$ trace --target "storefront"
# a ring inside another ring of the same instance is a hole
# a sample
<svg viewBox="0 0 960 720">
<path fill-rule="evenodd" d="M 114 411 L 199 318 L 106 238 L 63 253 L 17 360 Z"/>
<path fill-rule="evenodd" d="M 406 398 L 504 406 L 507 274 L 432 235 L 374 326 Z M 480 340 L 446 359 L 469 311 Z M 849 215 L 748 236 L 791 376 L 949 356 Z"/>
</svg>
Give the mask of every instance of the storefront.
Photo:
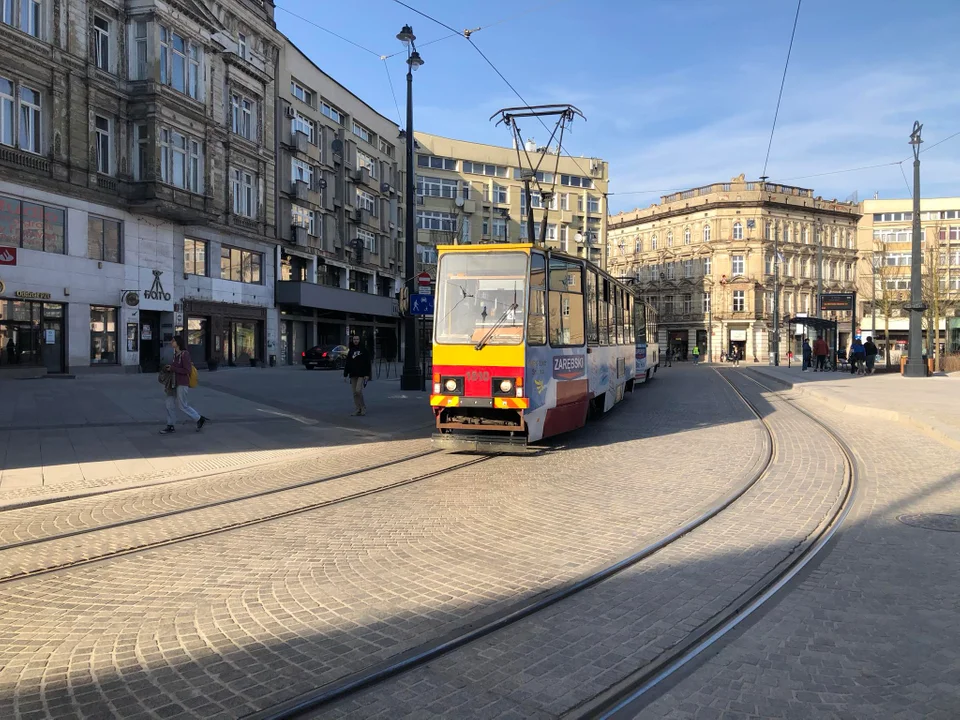
<svg viewBox="0 0 960 720">
<path fill-rule="evenodd" d="M 50 293 L 19 291 L 11 293 L 12 297 L 2 297 L 4 286 L 0 282 L 0 371 L 34 368 L 43 368 L 48 373 L 62 373 L 66 371 L 65 351 L 66 305 L 49 301 Z"/>
<path fill-rule="evenodd" d="M 184 304 L 185 333 L 187 346 L 194 361 L 198 363 L 244 367 L 267 362 L 265 343 L 266 308 L 233 304 L 191 300 L 186 300 Z"/>
</svg>

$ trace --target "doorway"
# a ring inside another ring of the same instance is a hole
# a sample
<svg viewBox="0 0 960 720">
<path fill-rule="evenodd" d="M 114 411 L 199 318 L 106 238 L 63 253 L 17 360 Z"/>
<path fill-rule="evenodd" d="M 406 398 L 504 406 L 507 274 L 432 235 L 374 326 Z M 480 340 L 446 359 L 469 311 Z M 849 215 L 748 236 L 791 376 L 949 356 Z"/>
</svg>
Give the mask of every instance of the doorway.
<svg viewBox="0 0 960 720">
<path fill-rule="evenodd" d="M 160 312 L 140 310 L 140 370 L 145 373 L 159 372 L 161 361 L 160 353 L 161 345 L 160 325 L 161 321 Z"/>
</svg>

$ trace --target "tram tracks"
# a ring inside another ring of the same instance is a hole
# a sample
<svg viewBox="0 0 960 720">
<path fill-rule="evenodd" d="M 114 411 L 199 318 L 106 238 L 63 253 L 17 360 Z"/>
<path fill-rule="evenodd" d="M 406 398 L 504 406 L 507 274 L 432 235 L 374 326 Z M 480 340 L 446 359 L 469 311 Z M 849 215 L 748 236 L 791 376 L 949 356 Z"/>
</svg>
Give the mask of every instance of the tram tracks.
<svg viewBox="0 0 960 720">
<path fill-rule="evenodd" d="M 299 515 L 400 488 L 491 460 L 497 456 L 474 457 L 467 460 L 435 450 L 427 450 L 396 459 L 345 472 L 167 511 L 77 529 L 0 545 L 0 585 L 6 584 L 232 531 Z M 417 462 L 428 465 L 416 474 L 403 473 L 400 479 L 384 482 L 376 480 L 376 476 L 408 464 Z M 350 492 L 329 491 L 328 485 L 336 481 L 348 481 L 360 486 Z M 181 528 L 165 533 L 163 528 L 150 527 L 171 520 L 181 522 Z M 263 511 L 264 502 L 274 502 L 274 508 L 268 512 Z M 372 475 L 375 481 L 364 487 L 364 475 Z M 110 537 L 125 531 L 133 532 L 125 537 Z M 326 496 L 309 499 L 312 491 Z M 207 524 L 203 524 L 203 514 L 212 515 Z M 83 545 L 73 542 L 79 538 L 87 542 Z M 100 542 L 89 542 L 92 536 Z M 49 557 L 58 558 L 48 562 Z"/>
<path fill-rule="evenodd" d="M 749 480 L 712 507 L 673 532 L 639 551 L 591 575 L 503 611 L 495 617 L 465 627 L 448 636 L 412 649 L 359 672 L 327 684 L 305 695 L 250 717 L 275 720 L 307 716 L 310 711 L 324 709 L 362 689 L 377 686 L 392 677 L 412 670 L 483 637 L 504 629 L 561 601 L 573 597 L 654 555 L 708 522 L 730 507 L 769 473 L 778 456 L 777 437 L 771 425 L 754 403 L 723 373 L 717 372 L 750 409 L 764 428 L 767 439 L 764 461 Z M 808 536 L 787 552 L 785 557 L 748 589 L 711 618 L 688 633 L 684 640 L 587 702 L 568 711 L 565 717 L 609 717 L 637 704 L 642 695 L 705 650 L 766 602 L 797 575 L 829 542 L 849 511 L 855 491 L 857 468 L 851 451 L 834 432 L 811 414 L 791 404 L 798 411 L 814 422 L 835 441 L 843 458 L 844 475 L 841 490 L 831 510 Z M 774 392 L 751 377 L 744 376 L 768 392 Z"/>
</svg>

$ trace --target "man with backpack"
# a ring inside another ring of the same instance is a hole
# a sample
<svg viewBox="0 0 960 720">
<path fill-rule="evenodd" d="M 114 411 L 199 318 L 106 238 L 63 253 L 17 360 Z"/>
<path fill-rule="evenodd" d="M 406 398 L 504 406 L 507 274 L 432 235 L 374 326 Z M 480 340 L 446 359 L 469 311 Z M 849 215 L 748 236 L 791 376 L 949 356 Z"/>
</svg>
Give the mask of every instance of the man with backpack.
<svg viewBox="0 0 960 720">
<path fill-rule="evenodd" d="M 182 337 L 178 336 L 173 338 L 171 345 L 174 352 L 174 358 L 172 363 L 164 366 L 160 373 L 159 381 L 164 384 L 166 395 L 165 401 L 167 416 L 167 424 L 160 434 L 170 434 L 175 432 L 176 410 L 178 409 L 196 422 L 196 430 L 200 431 L 208 419 L 201 415 L 187 403 L 188 388 L 197 386 L 198 378 L 196 369 L 192 362 L 189 351 L 185 349 Z"/>
</svg>

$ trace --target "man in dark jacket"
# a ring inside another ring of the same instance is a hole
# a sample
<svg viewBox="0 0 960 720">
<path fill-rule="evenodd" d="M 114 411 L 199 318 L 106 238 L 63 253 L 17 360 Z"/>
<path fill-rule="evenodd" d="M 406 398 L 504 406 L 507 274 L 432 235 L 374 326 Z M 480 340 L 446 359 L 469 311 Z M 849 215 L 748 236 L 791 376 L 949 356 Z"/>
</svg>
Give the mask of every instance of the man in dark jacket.
<svg viewBox="0 0 960 720">
<path fill-rule="evenodd" d="M 355 408 L 353 415 L 364 416 L 366 409 L 363 394 L 363 389 L 371 374 L 371 361 L 369 355 L 361 345 L 359 336 L 354 335 L 350 342 L 344 367 L 344 380 L 351 383 Z"/>
<path fill-rule="evenodd" d="M 871 336 L 868 336 L 866 343 L 863 345 L 866 357 L 865 358 L 867 373 L 872 375 L 874 372 L 876 359 L 878 354 L 878 349 Z"/>
<path fill-rule="evenodd" d="M 812 349 L 808 339 L 804 338 L 802 346 L 802 372 L 806 372 L 809 368 L 811 364 L 812 354 Z"/>
</svg>

